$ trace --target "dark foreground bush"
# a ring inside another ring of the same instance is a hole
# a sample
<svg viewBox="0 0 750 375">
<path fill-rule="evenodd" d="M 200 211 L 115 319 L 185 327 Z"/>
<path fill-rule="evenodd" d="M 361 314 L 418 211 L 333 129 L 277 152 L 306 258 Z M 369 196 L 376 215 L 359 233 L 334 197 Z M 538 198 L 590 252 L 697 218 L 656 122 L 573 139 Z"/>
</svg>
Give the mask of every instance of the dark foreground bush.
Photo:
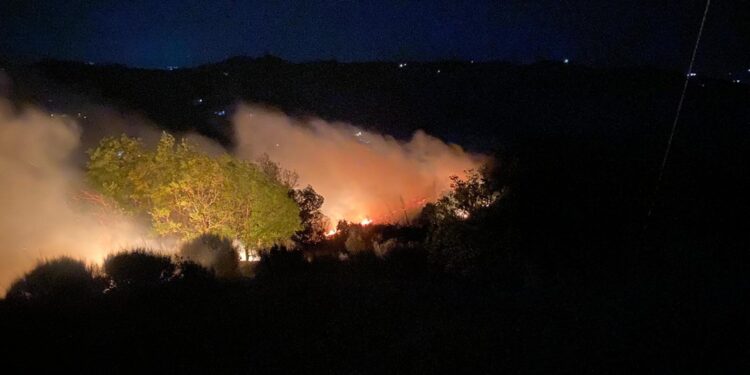
<svg viewBox="0 0 750 375">
<path fill-rule="evenodd" d="M 177 270 L 174 278 L 184 283 L 196 284 L 209 282 L 215 280 L 214 273 L 210 270 L 195 262 L 188 260 L 182 260 L 177 265 Z"/>
<path fill-rule="evenodd" d="M 236 248 L 229 239 L 217 235 L 209 234 L 204 234 L 184 244 L 180 250 L 180 255 L 184 258 L 198 264 L 214 272 L 217 277 L 235 277 L 239 275 L 239 255 Z"/>
<path fill-rule="evenodd" d="M 101 279 L 94 276 L 91 270 L 83 262 L 67 257 L 41 262 L 31 271 L 13 283 L 8 291 L 7 296 L 8 300 L 21 300 L 67 302 L 74 302 L 101 293 L 105 286 L 105 282 Z"/>
<path fill-rule="evenodd" d="M 130 250 L 108 255 L 104 262 L 104 271 L 110 277 L 117 287 L 141 287 L 154 285 L 170 279 L 174 272 L 174 266 L 168 256 L 151 253 L 143 249 Z"/>
<path fill-rule="evenodd" d="M 307 268 L 308 264 L 302 252 L 297 250 L 288 250 L 283 247 L 274 247 L 267 252 L 261 255 L 261 259 L 258 263 L 255 269 L 255 274 L 257 278 L 278 278 L 286 276 L 293 276 L 301 274 Z"/>
</svg>

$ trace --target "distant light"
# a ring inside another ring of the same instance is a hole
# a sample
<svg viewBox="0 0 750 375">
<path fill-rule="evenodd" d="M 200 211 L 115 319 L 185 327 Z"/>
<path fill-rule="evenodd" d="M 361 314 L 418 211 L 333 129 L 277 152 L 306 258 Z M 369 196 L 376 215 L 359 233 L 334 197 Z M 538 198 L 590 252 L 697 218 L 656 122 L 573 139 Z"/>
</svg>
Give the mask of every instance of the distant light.
<svg viewBox="0 0 750 375">
<path fill-rule="evenodd" d="M 229 73 L 227 72 L 223 72 L 221 73 L 225 76 L 229 76 Z"/>
<path fill-rule="evenodd" d="M 222 116 L 222 117 L 226 115 L 226 110 L 218 110 L 220 111 L 215 111 L 214 114 L 216 114 L 218 116 Z"/>
<path fill-rule="evenodd" d="M 204 100 L 203 98 L 198 98 L 193 101 L 194 106 L 195 105 L 203 104 Z"/>
<path fill-rule="evenodd" d="M 737 83 L 741 83 L 741 80 L 740 79 L 736 79 L 731 82 Z"/>
<path fill-rule="evenodd" d="M 564 64 L 568 64 L 569 63 L 569 59 L 567 58 L 566 58 L 563 60 Z"/>
<path fill-rule="evenodd" d="M 437 74 L 441 73 L 441 71 L 439 68 L 437 71 Z"/>
<path fill-rule="evenodd" d="M 688 73 L 688 77 L 693 77 L 697 76 L 697 73 L 691 72 L 692 73 Z"/>
<path fill-rule="evenodd" d="M 407 63 L 399 63 L 398 67 L 401 68 L 403 68 L 407 66 Z"/>
<path fill-rule="evenodd" d="M 362 136 L 363 132 L 362 134 L 362 131 L 357 131 L 355 134 L 356 137 L 358 137 Z"/>
<path fill-rule="evenodd" d="M 462 209 L 456 209 L 455 212 L 458 217 L 462 219 L 468 219 L 470 215 L 471 214 L 467 211 Z"/>
<path fill-rule="evenodd" d="M 474 60 L 470 60 L 470 63 L 473 64 L 474 64 Z M 750 71 L 750 70 L 749 69 L 749 71 Z"/>
<path fill-rule="evenodd" d="M 167 66 L 167 70 L 171 71 L 179 69 L 179 66 Z"/>
</svg>

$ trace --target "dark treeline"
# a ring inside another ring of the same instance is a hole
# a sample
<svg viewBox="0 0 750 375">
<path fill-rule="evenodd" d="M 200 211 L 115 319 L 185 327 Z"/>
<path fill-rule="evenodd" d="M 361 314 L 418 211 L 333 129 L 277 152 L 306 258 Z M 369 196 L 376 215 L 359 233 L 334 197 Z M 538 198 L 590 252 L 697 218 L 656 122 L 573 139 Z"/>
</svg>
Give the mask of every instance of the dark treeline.
<svg viewBox="0 0 750 375">
<path fill-rule="evenodd" d="M 140 111 L 171 129 L 196 129 L 232 145 L 227 119 L 213 114 L 239 99 L 269 103 L 296 115 L 315 113 L 329 119 L 350 121 L 404 137 L 417 127 L 480 150 L 495 150 L 496 169 L 486 177 L 502 198 L 462 220 L 434 225 L 428 219 L 411 228 L 368 227 L 362 235 L 396 239 L 399 245 L 382 255 L 368 249 L 354 254 L 355 241 L 343 233 L 321 245 L 306 245 L 303 252 L 270 251 L 253 270 L 239 270 L 243 276 L 217 278 L 199 266 L 171 261 L 152 283 L 117 283 L 105 270 L 92 273 L 74 263 L 72 287 L 38 300 L 8 298 L 0 304 L 1 323 L 9 358 L 40 357 L 34 361 L 13 361 L 22 371 L 44 366 L 72 367 L 96 372 L 138 369 L 174 371 L 223 370 L 230 372 L 428 373 L 450 371 L 480 373 L 644 373 L 737 373 L 748 367 L 750 327 L 747 292 L 750 288 L 746 258 L 750 177 L 746 170 L 750 155 L 750 91 L 747 86 L 696 78 L 690 85 L 681 122 L 661 188 L 654 198 L 654 183 L 682 81 L 680 74 L 643 69 L 598 70 L 560 64 L 521 66 L 461 62 L 408 65 L 400 70 L 397 64 L 289 64 L 272 59 L 232 59 L 219 64 L 170 72 L 46 62 L 28 68 L 54 82 Z M 19 86 L 14 92 L 18 101 L 44 102 L 44 96 Z M 646 232 L 645 216 L 650 198 L 657 200 Z M 305 256 L 348 252 L 348 259 Z M 205 98 L 207 105 L 194 105 L 195 98 Z"/>
</svg>

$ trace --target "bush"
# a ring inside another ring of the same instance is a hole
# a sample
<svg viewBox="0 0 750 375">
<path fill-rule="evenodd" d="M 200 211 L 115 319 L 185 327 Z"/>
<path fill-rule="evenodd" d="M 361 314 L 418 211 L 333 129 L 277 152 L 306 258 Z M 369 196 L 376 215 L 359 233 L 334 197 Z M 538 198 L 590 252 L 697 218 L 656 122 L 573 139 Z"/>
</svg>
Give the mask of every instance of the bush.
<svg viewBox="0 0 750 375">
<path fill-rule="evenodd" d="M 191 283 L 205 283 L 214 280 L 214 273 L 208 269 L 199 264 L 189 260 L 183 260 L 178 263 L 176 277 L 181 281 Z"/>
<path fill-rule="evenodd" d="M 83 262 L 67 257 L 63 257 L 42 262 L 23 277 L 12 284 L 6 296 L 8 300 L 32 300 L 37 301 L 52 300 L 62 302 L 78 301 L 101 293 L 105 287 L 105 282 L 101 279 L 94 276 L 92 271 Z"/>
<path fill-rule="evenodd" d="M 125 251 L 107 256 L 104 262 L 104 271 L 110 277 L 117 287 L 125 287 L 129 286 L 138 287 L 152 286 L 168 280 L 172 277 L 175 269 L 169 256 L 155 254 L 142 249 L 138 249 L 130 251 Z"/>
<path fill-rule="evenodd" d="M 226 238 L 211 234 L 204 234 L 184 244 L 180 250 L 180 255 L 184 258 L 200 265 L 214 272 L 217 277 L 235 277 L 239 275 L 239 253 L 232 241 Z"/>
<path fill-rule="evenodd" d="M 274 246 L 267 252 L 262 254 L 260 260 L 255 269 L 256 277 L 263 278 L 274 278 L 299 275 L 307 268 L 308 264 L 302 252 L 298 250 L 294 250 L 290 251 L 283 247 Z"/>
</svg>

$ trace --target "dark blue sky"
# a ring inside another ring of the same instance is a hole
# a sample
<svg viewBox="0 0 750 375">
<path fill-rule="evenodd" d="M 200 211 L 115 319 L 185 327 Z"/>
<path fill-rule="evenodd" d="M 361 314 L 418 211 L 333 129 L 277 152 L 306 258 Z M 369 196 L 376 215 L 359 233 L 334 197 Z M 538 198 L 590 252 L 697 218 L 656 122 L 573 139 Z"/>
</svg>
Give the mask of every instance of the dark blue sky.
<svg viewBox="0 0 750 375">
<path fill-rule="evenodd" d="M 684 70 L 705 0 L 637 1 L 575 1 L 571 0 L 485 1 L 229 1 L 165 0 L 159 1 L 1 0 L 0 5 L 0 55 L 21 58 L 49 57 L 96 62 L 111 62 L 143 67 L 188 66 L 218 61 L 234 55 L 257 56 L 270 53 L 292 61 L 335 59 L 342 61 L 388 60 L 431 60 L 449 58 L 484 60 L 493 59 L 528 62 L 541 58 L 556 59 L 569 58 L 575 62 L 592 65 L 621 65 L 644 64 Z M 696 69 L 717 72 L 750 70 L 750 14 L 744 1 L 714 0 Z"/>
</svg>

